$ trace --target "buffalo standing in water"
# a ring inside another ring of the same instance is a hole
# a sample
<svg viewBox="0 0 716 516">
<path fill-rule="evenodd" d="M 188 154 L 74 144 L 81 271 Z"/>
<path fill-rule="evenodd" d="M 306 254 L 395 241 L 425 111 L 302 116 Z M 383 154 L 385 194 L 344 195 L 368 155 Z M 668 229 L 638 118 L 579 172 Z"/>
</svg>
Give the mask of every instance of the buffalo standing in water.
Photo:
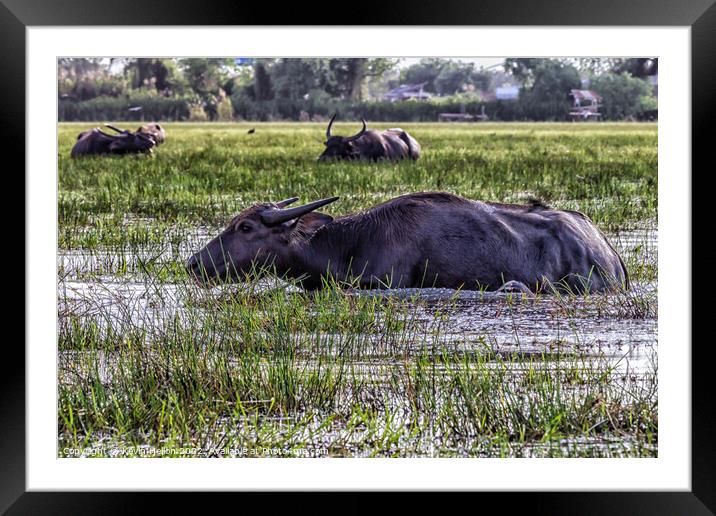
<svg viewBox="0 0 716 516">
<path fill-rule="evenodd" d="M 327 126 L 325 148 L 318 161 L 324 161 L 334 159 L 363 159 L 376 161 L 380 159 L 397 160 L 408 158 L 417 160 L 420 154 L 421 148 L 417 141 L 406 132 L 399 128 L 390 129 L 383 131 L 367 130 L 366 123 L 362 118 L 363 127 L 361 131 L 355 135 L 349 137 L 335 136 L 331 135 L 331 127 L 336 117 L 335 113 Z"/>
<path fill-rule="evenodd" d="M 335 218 L 314 210 L 339 199 L 335 197 L 292 208 L 285 208 L 298 198 L 253 205 L 234 217 L 226 229 L 187 261 L 187 269 L 201 284 L 209 286 L 217 281 L 237 281 L 257 271 L 261 273 L 270 267 L 280 276 L 297 279 L 306 290 L 320 288 L 326 276 L 364 288 L 431 287 L 495 290 L 511 287 L 522 291 L 539 290 L 548 282 L 557 288 L 577 292 L 598 292 L 628 286 L 628 275 L 622 260 L 597 227 L 580 212 L 555 210 L 538 203 L 519 205 L 472 201 L 447 193 L 415 193 L 398 197 L 363 212 Z"/>
<path fill-rule="evenodd" d="M 151 153 L 156 144 L 156 142 L 152 136 L 139 132 L 134 133 L 130 131 L 122 130 L 108 124 L 105 125 L 120 134 L 112 135 L 103 132 L 97 127 L 79 134 L 76 142 L 71 151 L 71 157 L 76 157 L 90 155 L 117 154 L 120 155 L 134 153 Z"/>
</svg>

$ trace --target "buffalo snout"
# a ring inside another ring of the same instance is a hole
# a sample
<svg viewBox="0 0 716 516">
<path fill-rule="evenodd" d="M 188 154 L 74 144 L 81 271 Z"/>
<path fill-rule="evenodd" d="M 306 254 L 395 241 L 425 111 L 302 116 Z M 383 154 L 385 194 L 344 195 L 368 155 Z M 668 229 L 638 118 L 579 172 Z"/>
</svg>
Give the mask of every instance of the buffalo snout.
<svg viewBox="0 0 716 516">
<path fill-rule="evenodd" d="M 199 285 L 205 287 L 209 285 L 209 283 L 206 270 L 198 254 L 194 254 L 187 261 L 185 267 L 190 277 Z"/>
<path fill-rule="evenodd" d="M 198 260 L 196 255 L 193 255 L 187 260 L 186 265 L 187 272 L 194 273 L 199 271 L 199 260 Z"/>
<path fill-rule="evenodd" d="M 192 255 L 187 261 L 185 265 L 187 272 L 191 275 L 196 276 L 200 276 L 200 262 L 196 255 Z"/>
</svg>

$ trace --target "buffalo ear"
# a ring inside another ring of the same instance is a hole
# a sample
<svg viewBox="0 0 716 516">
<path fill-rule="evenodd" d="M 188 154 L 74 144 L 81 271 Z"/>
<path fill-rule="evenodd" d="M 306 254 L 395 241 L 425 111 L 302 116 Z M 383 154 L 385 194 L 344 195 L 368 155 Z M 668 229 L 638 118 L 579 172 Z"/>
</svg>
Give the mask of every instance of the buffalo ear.
<svg viewBox="0 0 716 516">
<path fill-rule="evenodd" d="M 297 225 L 297 229 L 298 229 L 305 234 L 311 235 L 323 226 L 335 220 L 329 215 L 315 211 L 306 214 L 299 218 Z"/>
</svg>

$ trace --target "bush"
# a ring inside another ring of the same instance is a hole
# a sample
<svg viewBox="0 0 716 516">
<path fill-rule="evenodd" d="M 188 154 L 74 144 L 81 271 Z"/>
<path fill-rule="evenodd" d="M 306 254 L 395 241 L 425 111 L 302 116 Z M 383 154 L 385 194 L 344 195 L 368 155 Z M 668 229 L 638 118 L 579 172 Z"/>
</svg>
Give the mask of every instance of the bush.
<svg viewBox="0 0 716 516">
<path fill-rule="evenodd" d="M 189 113 L 188 120 L 192 122 L 203 122 L 208 121 L 208 116 L 201 104 L 191 104 L 189 107 Z"/>
<path fill-rule="evenodd" d="M 632 77 L 626 73 L 621 74 L 605 74 L 594 78 L 591 83 L 591 89 L 600 94 L 603 98 L 601 111 L 605 120 L 640 119 L 643 115 L 643 111 L 656 111 L 656 101 L 651 94 L 651 86 L 646 80 Z"/>
<path fill-rule="evenodd" d="M 166 97 L 150 92 L 143 91 L 119 97 L 102 96 L 84 101 L 79 101 L 60 99 L 58 105 L 58 121 L 96 121 L 100 120 L 133 121 L 151 120 L 155 121 L 176 120 L 185 120 L 189 118 L 189 106 L 192 99 L 188 97 Z M 142 107 L 137 111 L 129 111 L 129 107 Z"/>
<path fill-rule="evenodd" d="M 318 114 L 324 118 L 329 118 L 336 112 L 341 119 L 358 119 L 363 118 L 373 121 L 437 121 L 440 112 L 461 112 L 480 115 L 483 105 L 490 118 L 513 120 L 522 113 L 512 105 L 516 102 L 486 102 L 475 99 L 467 100 L 459 96 L 434 98 L 428 101 L 410 101 L 400 102 L 378 101 L 348 102 L 335 99 L 324 92 L 313 92 L 305 99 L 292 100 L 288 99 L 279 99 L 255 101 L 244 91 L 237 91 L 232 95 L 231 100 L 235 116 L 240 119 L 264 121 L 280 119 L 299 120 L 303 111 L 311 118 Z"/>
</svg>

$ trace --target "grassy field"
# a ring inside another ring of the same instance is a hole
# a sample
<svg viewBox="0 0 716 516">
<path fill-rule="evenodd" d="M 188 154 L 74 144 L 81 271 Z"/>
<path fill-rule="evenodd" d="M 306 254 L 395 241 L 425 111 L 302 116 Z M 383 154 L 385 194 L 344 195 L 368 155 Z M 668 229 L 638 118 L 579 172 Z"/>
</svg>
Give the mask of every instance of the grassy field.
<svg viewBox="0 0 716 516">
<path fill-rule="evenodd" d="M 66 456 L 656 456 L 658 419 L 656 344 L 657 288 L 657 128 L 656 124 L 400 124 L 423 145 L 419 162 L 317 164 L 326 127 L 314 124 L 166 124 L 167 142 L 151 156 L 101 157 L 72 160 L 68 156 L 77 134 L 92 124 L 59 125 L 58 264 L 58 454 Z M 559 208 L 577 209 L 587 214 L 607 234 L 625 259 L 635 289 L 610 296 L 541 296 L 531 299 L 508 295 L 404 291 L 388 295 L 346 291 L 336 286 L 312 295 L 273 279 L 203 290 L 190 283 L 183 261 L 220 230 L 235 213 L 255 202 L 298 196 L 304 201 L 337 195 L 342 199 L 323 210 L 335 216 L 362 209 L 404 193 L 440 189 L 475 199 L 517 203 L 531 195 Z M 359 124 L 335 124 L 333 134 L 354 134 Z"/>
</svg>

